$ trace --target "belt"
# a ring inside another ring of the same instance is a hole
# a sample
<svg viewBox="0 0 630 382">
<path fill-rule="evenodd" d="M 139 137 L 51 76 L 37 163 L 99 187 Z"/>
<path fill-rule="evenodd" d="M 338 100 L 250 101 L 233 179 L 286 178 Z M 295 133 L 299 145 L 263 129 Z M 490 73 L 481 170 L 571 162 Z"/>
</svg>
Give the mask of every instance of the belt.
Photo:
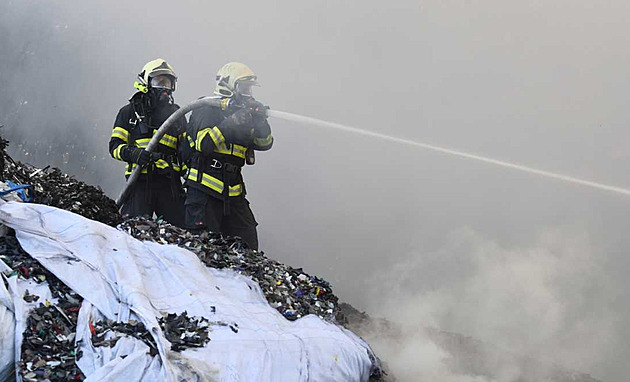
<svg viewBox="0 0 630 382">
<path fill-rule="evenodd" d="M 220 169 L 225 172 L 234 174 L 239 172 L 241 167 L 227 162 L 222 162 L 218 160 L 215 158 L 208 158 L 210 159 L 210 163 L 205 163 L 208 167 L 216 169 Z"/>
</svg>

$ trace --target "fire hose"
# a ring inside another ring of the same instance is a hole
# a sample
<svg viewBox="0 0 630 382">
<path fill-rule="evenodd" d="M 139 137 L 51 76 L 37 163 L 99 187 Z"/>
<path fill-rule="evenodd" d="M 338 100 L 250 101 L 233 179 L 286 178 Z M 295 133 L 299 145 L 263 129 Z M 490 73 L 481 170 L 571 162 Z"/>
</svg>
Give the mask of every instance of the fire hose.
<svg viewBox="0 0 630 382">
<path fill-rule="evenodd" d="M 150 152 L 154 151 L 162 137 L 173 123 L 179 119 L 184 117 L 186 113 L 198 108 L 205 106 L 218 107 L 227 107 L 226 100 L 218 97 L 203 97 L 192 102 L 174 112 L 159 128 L 150 141 L 145 149 L 146 151 Z M 139 166 L 136 167 L 128 179 L 126 184 L 116 202 L 119 209 L 129 196 L 134 184 L 138 179 L 143 169 Z"/>
</svg>

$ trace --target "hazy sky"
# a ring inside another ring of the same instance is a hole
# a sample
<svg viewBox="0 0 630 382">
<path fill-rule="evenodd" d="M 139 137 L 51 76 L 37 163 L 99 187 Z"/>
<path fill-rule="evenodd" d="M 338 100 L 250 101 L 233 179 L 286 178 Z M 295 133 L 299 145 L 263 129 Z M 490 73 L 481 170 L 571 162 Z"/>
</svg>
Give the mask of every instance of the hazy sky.
<svg viewBox="0 0 630 382">
<path fill-rule="evenodd" d="M 243 1 L 239 2 L 159 1 L 110 2 L 3 0 L 0 4 L 0 122 L 14 157 L 38 165 L 53 164 L 117 196 L 124 182 L 123 165 L 108 156 L 107 145 L 115 115 L 133 93 L 133 82 L 144 63 L 159 56 L 168 60 L 180 76 L 174 99 L 181 105 L 212 92 L 216 70 L 228 61 L 245 61 L 260 77 L 256 97 L 275 108 L 622 187 L 630 187 L 630 176 L 627 171 L 630 110 L 626 105 L 630 87 L 630 2 L 620 0 L 486 1 Z M 630 198 L 440 154 L 313 126 L 271 120 L 276 141 L 273 150 L 258 155 L 255 167 L 245 169 L 247 188 L 259 226 L 261 246 L 269 256 L 330 280 L 341 298 L 372 314 L 413 326 L 434 325 L 590 373 L 606 381 L 624 381 L 630 372 L 630 302 L 626 295 L 630 266 L 628 224 Z"/>
</svg>

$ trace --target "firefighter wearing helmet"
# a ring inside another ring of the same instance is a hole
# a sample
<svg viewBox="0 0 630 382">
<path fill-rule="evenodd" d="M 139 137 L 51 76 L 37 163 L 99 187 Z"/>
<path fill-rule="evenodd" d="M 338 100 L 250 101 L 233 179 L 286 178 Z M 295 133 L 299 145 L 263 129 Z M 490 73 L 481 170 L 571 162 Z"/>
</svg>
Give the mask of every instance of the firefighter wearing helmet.
<svg viewBox="0 0 630 382">
<path fill-rule="evenodd" d="M 179 142 L 186 128 L 186 119 L 182 118 L 174 124 L 161 139 L 157 148 L 153 153 L 145 150 L 153 135 L 166 119 L 179 108 L 174 102 L 172 93 L 175 92 L 177 77 L 173 69 L 165 60 L 159 58 L 144 65 L 134 86 L 137 91 L 131 98 L 128 104 L 121 108 L 116 118 L 109 144 L 109 151 L 112 157 L 126 163 L 124 176 L 129 177 L 138 165 L 142 168 L 141 175 L 121 209 L 123 216 L 158 215 L 174 225 L 183 226 L 184 220 L 184 199 L 180 175 L 182 170 L 177 154 Z"/>
<path fill-rule="evenodd" d="M 245 197 L 246 191 L 241 170 L 244 165 L 254 163 L 254 150 L 263 151 L 268 150 L 272 147 L 273 139 L 266 115 L 266 107 L 253 97 L 253 87 L 258 85 L 256 74 L 245 64 L 232 62 L 223 66 L 217 73 L 217 83 L 214 94 L 224 100 L 222 109 L 208 106 L 194 110 L 190 118 L 187 138 L 192 154 L 188 163 L 190 168 L 185 183 L 188 188 L 185 210 L 186 226 L 192 230 L 207 230 L 231 236 L 240 236 L 249 248 L 258 250 L 257 223 Z"/>
</svg>

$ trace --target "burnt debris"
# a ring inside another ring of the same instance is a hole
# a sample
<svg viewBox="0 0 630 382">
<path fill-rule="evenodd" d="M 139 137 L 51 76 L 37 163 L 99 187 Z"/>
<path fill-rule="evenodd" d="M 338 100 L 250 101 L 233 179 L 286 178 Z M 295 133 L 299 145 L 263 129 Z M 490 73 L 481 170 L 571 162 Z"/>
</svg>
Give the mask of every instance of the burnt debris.
<svg viewBox="0 0 630 382">
<path fill-rule="evenodd" d="M 281 313 L 286 318 L 292 321 L 309 314 L 314 314 L 329 321 L 344 324 L 345 320 L 338 307 L 338 299 L 332 292 L 330 284 L 324 280 L 307 274 L 300 268 L 293 268 L 268 258 L 261 252 L 249 249 L 236 237 L 223 237 L 219 234 L 207 232 L 196 234 L 174 226 L 162 220 L 154 220 L 143 217 L 136 217 L 125 220 L 118 228 L 138 239 L 165 244 L 174 244 L 191 251 L 196 254 L 203 263 L 209 267 L 220 269 L 231 269 L 239 273 L 250 277 L 259 284 L 270 305 Z"/>
<path fill-rule="evenodd" d="M 76 323 L 79 306 L 60 301 L 57 305 L 41 303 L 38 307 L 30 311 L 27 321 L 27 326 L 23 336 L 23 342 L 21 350 L 21 359 L 18 365 L 20 374 L 23 380 L 28 382 L 35 381 L 63 382 L 70 381 L 83 381 L 85 377 L 76 364 L 76 359 L 81 357 L 76 352 L 74 345 L 76 330 Z"/>
<path fill-rule="evenodd" d="M 53 296 L 57 299 L 57 303 L 47 300 L 43 301 L 39 296 L 26 290 L 23 298 L 26 303 L 39 303 L 38 307 L 31 310 L 28 315 L 21 348 L 21 358 L 17 369 L 25 382 L 40 381 L 60 382 L 65 381 L 81 381 L 85 379 L 75 361 L 81 355 L 76 353 L 74 341 L 76 332 L 77 318 L 82 299 L 68 287 L 23 250 L 16 238 L 14 230 L 9 230 L 4 236 L 0 236 L 0 259 L 12 269 L 4 272 L 7 277 L 16 276 L 39 283 L 47 282 Z"/>
<path fill-rule="evenodd" d="M 210 232 L 198 234 L 178 228 L 158 219 L 134 218 L 122 221 L 114 201 L 107 197 L 100 188 L 91 186 L 63 173 L 58 169 L 39 169 L 12 159 L 6 152 L 7 141 L 0 137 L 0 181 L 10 181 L 19 185 L 31 185 L 33 202 L 57 207 L 118 228 L 138 239 L 179 246 L 195 253 L 206 266 L 221 269 L 229 269 L 249 277 L 257 282 L 271 306 L 287 319 L 292 321 L 309 314 L 314 314 L 328 321 L 346 325 L 347 321 L 329 284 L 324 280 L 307 274 L 300 268 L 293 268 L 268 258 L 261 252 L 248 249 L 239 238 L 226 237 Z M 21 298 L 33 307 L 29 312 L 21 350 L 21 359 L 16 369 L 24 381 L 83 381 L 85 377 L 75 363 L 82 356 L 75 346 L 77 318 L 83 299 L 22 249 L 13 230 L 9 229 L 0 237 L 0 259 L 11 268 L 5 272 L 5 277 L 18 277 L 40 283 L 47 282 L 54 300 L 50 301 L 27 290 Z M 219 321 L 210 321 L 202 317 L 191 317 L 185 312 L 179 314 L 167 313 L 158 318 L 158 322 L 173 351 L 204 347 L 211 339 L 211 327 L 227 327 L 237 336 L 239 332 L 238 324 Z M 142 323 L 134 321 L 122 323 L 109 320 L 90 322 L 91 339 L 94 346 L 114 346 L 123 335 L 137 338 L 148 345 L 150 355 L 158 354 L 155 341 Z"/>
<path fill-rule="evenodd" d="M 113 347 L 117 343 L 119 339 L 126 336 L 133 337 L 143 342 L 148 345 L 152 356 L 157 354 L 157 347 L 155 341 L 142 322 L 131 320 L 123 323 L 110 320 L 101 320 L 103 321 L 90 322 L 91 340 L 93 346 L 97 347 L 104 346 Z"/>
<path fill-rule="evenodd" d="M 211 323 L 205 317 L 188 317 L 186 310 L 181 314 L 177 314 L 171 313 L 159 318 L 158 322 L 166 338 L 171 344 L 171 350 L 178 352 L 190 348 L 199 348 L 204 346 L 210 341 L 209 332 Z"/>
<path fill-rule="evenodd" d="M 181 314 L 168 313 L 158 319 L 158 322 L 166 338 L 171 344 L 171 350 L 177 352 L 190 348 L 197 348 L 205 346 L 210 340 L 209 333 L 210 327 L 210 323 L 206 318 L 200 317 L 189 317 L 185 311 Z M 151 356 L 158 353 L 156 344 L 154 339 L 146 328 L 143 323 L 133 320 L 123 323 L 117 322 L 110 320 L 102 320 L 90 324 L 90 329 L 92 336 L 92 343 L 94 347 L 107 346 L 111 347 L 115 346 L 119 339 L 125 336 L 133 337 L 143 342 L 149 347 Z"/>
<path fill-rule="evenodd" d="M 114 226 L 121 222 L 121 218 L 114 201 L 105 195 L 102 189 L 87 184 L 61 172 L 57 167 L 52 169 L 48 167 L 41 169 L 12 159 L 6 151 L 7 141 L 0 137 L 0 181 L 8 180 L 18 184 L 32 185 L 34 202 L 60 208 L 109 225 Z"/>
</svg>

